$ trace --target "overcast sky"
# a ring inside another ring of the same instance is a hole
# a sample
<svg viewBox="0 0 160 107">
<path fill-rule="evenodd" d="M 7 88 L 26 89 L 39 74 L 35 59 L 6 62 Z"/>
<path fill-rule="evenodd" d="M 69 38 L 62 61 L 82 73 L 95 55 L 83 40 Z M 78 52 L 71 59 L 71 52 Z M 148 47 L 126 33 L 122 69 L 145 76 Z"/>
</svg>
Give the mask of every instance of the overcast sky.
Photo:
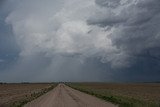
<svg viewBox="0 0 160 107">
<path fill-rule="evenodd" d="M 120 82 L 132 82 L 155 81 L 160 81 L 160 0 L 1 0 L 0 3 L 0 82 L 40 82 L 63 81 L 77 81 Z"/>
</svg>

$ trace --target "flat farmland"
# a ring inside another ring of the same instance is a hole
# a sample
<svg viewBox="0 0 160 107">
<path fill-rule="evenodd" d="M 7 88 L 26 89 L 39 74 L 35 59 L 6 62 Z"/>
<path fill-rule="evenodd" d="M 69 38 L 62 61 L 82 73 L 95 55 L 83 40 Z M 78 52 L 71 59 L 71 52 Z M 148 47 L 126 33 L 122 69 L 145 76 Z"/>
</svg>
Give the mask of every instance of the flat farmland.
<svg viewBox="0 0 160 107">
<path fill-rule="evenodd" d="M 116 104 L 119 104 L 120 107 L 160 107 L 160 84 L 158 83 L 134 83 L 130 84 L 122 83 L 70 83 L 69 86 L 73 88 L 81 91 L 87 93 L 105 100 L 108 101 L 112 102 Z"/>
<path fill-rule="evenodd" d="M 16 83 L 18 84 L 0 84 L 0 107 L 17 107 L 21 106 L 26 103 L 38 97 L 52 89 L 55 85 L 48 83 L 38 83 L 20 84 Z"/>
</svg>

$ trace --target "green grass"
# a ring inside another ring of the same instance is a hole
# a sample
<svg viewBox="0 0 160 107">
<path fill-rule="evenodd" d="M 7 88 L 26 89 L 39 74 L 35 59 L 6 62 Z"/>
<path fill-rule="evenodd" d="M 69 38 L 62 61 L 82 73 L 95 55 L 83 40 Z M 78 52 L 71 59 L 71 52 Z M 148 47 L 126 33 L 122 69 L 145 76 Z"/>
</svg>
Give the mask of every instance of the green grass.
<svg viewBox="0 0 160 107">
<path fill-rule="evenodd" d="M 28 103 L 29 102 L 35 99 L 36 99 L 44 94 L 48 92 L 57 86 L 55 84 L 53 85 L 48 88 L 43 89 L 40 91 L 36 93 L 36 92 L 33 93 L 29 96 L 25 96 L 25 98 L 24 98 L 19 101 L 14 102 L 10 107 L 21 107 Z"/>
<path fill-rule="evenodd" d="M 118 106 L 121 107 L 160 107 L 160 103 L 158 103 L 150 101 L 150 102 L 138 99 L 125 96 L 123 96 L 117 95 L 106 89 L 102 90 L 100 89 L 96 89 L 89 87 L 85 87 L 84 85 L 78 84 L 66 84 L 69 86 L 75 89 L 88 94 L 95 96 L 102 99 L 106 101 L 112 102 L 112 103 L 120 105 Z"/>
</svg>

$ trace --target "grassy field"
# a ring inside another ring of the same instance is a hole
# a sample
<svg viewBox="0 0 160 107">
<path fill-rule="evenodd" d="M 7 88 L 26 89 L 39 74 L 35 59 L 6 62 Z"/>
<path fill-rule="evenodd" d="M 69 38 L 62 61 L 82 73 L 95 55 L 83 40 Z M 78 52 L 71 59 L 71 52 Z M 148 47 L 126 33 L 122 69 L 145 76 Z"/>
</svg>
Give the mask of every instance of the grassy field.
<svg viewBox="0 0 160 107">
<path fill-rule="evenodd" d="M 160 107 L 160 84 L 158 83 L 140 83 L 130 84 L 106 83 L 69 83 L 68 85 L 73 88 L 92 95 L 100 98 L 104 100 L 109 101 L 113 103 L 117 104 L 121 107 Z"/>
<path fill-rule="evenodd" d="M 30 84 L 30 83 L 28 84 L 24 83 L 22 84 L 0 84 L 0 107 L 20 107 L 28 102 L 33 100 L 38 97 L 52 89 L 56 86 L 56 84 L 46 83 L 34 83 Z"/>
</svg>

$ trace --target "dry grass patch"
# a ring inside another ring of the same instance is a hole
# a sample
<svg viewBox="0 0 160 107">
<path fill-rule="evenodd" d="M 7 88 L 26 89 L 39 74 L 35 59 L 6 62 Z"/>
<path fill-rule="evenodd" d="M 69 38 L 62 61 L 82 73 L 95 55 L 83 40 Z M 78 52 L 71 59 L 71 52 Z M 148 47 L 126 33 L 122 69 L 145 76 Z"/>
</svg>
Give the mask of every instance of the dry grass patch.
<svg viewBox="0 0 160 107">
<path fill-rule="evenodd" d="M 34 99 L 47 92 L 55 87 L 55 84 L 47 83 L 36 83 L 32 84 L 0 84 L 0 107 L 20 107 L 24 104 Z"/>
</svg>

